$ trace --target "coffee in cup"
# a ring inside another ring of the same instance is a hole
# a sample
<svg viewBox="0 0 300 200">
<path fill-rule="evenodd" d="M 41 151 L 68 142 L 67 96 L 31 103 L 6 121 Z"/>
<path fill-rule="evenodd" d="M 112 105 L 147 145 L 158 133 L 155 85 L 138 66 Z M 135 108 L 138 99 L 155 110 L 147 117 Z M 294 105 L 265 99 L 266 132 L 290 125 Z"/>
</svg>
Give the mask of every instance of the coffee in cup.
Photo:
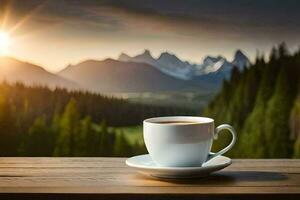
<svg viewBox="0 0 300 200">
<path fill-rule="evenodd" d="M 233 147 L 236 141 L 236 133 L 232 126 L 225 124 L 219 126 L 215 129 L 214 121 L 213 119 L 204 117 L 178 116 L 174 116 L 170 117 L 161 117 L 146 119 L 143 123 L 143 133 L 146 147 L 153 161 L 160 166 L 169 167 L 191 167 L 200 166 L 209 159 L 223 154 Z M 210 153 L 212 145 L 214 139 L 216 139 L 220 131 L 225 129 L 228 130 L 232 133 L 232 141 L 228 146 L 216 153 L 212 154 Z"/>
</svg>

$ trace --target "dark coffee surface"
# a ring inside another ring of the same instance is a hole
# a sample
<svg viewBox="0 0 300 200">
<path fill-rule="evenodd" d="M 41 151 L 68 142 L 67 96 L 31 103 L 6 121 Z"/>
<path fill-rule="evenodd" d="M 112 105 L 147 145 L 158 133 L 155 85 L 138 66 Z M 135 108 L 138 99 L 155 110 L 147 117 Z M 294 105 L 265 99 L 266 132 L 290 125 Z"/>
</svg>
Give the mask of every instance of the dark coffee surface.
<svg viewBox="0 0 300 200">
<path fill-rule="evenodd" d="M 173 120 L 175 121 L 162 121 L 154 122 L 152 123 L 163 124 L 190 124 L 199 123 L 195 121 L 177 121 Z"/>
</svg>

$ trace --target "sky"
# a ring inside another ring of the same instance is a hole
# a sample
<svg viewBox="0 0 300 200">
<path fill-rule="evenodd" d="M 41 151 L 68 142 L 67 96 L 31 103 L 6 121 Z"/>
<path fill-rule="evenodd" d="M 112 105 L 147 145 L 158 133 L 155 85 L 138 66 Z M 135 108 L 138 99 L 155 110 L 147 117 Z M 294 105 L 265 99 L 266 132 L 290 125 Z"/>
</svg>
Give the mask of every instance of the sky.
<svg viewBox="0 0 300 200">
<path fill-rule="evenodd" d="M 285 41 L 291 50 L 298 48 L 300 43 L 300 1 L 294 0 L 277 1 L 273 0 L 145 0 L 20 0 L 0 0 L 0 31 L 9 33 L 10 39 L 10 44 L 7 50 L 7 55 L 38 64 L 50 71 L 55 72 L 61 70 L 69 64 L 75 64 L 86 59 L 92 59 L 117 58 L 123 52 L 131 56 L 141 53 L 148 48 L 154 57 L 159 56 L 161 52 L 167 51 L 175 54 L 181 59 L 196 63 L 200 63 L 208 55 L 216 56 L 221 55 L 231 60 L 235 51 L 240 49 L 253 60 L 258 51 L 267 54 L 273 46 Z"/>
</svg>

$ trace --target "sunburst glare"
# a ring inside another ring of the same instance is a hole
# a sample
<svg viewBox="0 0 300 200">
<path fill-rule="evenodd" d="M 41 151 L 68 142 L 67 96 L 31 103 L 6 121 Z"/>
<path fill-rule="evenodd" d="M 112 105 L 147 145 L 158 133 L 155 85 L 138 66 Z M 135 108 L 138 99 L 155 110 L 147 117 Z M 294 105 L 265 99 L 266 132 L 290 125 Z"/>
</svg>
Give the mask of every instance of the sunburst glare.
<svg viewBox="0 0 300 200">
<path fill-rule="evenodd" d="M 10 44 L 10 37 L 8 33 L 1 31 L 0 32 L 0 55 L 3 55 L 8 53 L 8 49 Z"/>
</svg>

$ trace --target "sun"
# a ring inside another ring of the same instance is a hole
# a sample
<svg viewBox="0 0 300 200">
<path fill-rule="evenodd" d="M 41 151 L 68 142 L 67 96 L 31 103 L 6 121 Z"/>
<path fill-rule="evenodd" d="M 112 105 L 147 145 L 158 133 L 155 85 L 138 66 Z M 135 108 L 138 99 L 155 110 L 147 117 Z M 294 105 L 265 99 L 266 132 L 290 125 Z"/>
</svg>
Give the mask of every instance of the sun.
<svg viewBox="0 0 300 200">
<path fill-rule="evenodd" d="M 7 53 L 8 52 L 8 48 L 10 44 L 10 37 L 8 33 L 0 31 L 0 55 L 3 55 Z"/>
</svg>

